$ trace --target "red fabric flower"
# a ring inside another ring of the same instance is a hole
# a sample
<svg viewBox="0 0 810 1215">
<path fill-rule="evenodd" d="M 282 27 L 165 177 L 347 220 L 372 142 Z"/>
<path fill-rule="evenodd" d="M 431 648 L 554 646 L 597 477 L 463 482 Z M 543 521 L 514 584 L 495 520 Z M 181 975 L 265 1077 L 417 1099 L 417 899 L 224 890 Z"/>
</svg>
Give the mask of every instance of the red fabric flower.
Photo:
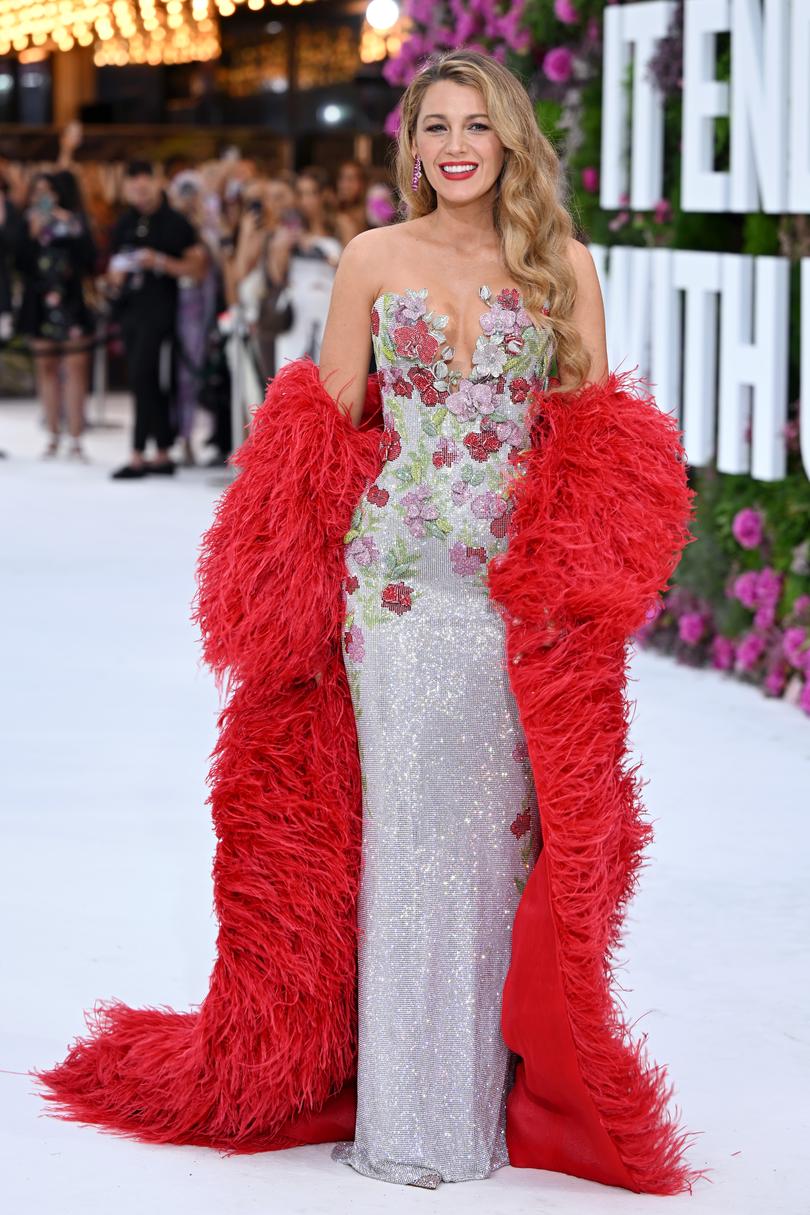
<svg viewBox="0 0 810 1215">
<path fill-rule="evenodd" d="M 377 308 L 373 306 L 371 317 L 371 326 L 372 332 L 375 336 L 379 334 L 380 318 Z"/>
<path fill-rule="evenodd" d="M 463 442 L 470 452 L 471 457 L 478 462 L 485 462 L 490 454 L 497 452 L 502 444 L 492 426 L 482 423 L 481 432 L 470 432 L 464 438 Z"/>
<path fill-rule="evenodd" d="M 347 593 L 350 594 L 354 593 L 359 587 L 359 580 L 354 576 L 348 576 L 345 581 L 345 588 Z"/>
<path fill-rule="evenodd" d="M 451 467 L 454 462 L 457 458 L 457 454 L 444 447 L 434 451 L 432 457 L 432 463 L 436 468 L 447 467 Z"/>
<path fill-rule="evenodd" d="M 422 390 L 421 396 L 424 405 L 433 407 L 438 403 L 439 397 L 438 391 L 431 386 Z"/>
<path fill-rule="evenodd" d="M 509 388 L 510 396 L 513 402 L 518 403 L 525 401 L 531 387 L 528 381 L 522 377 L 515 377 L 510 383 Z"/>
<path fill-rule="evenodd" d="M 420 318 L 413 326 L 401 326 L 394 330 L 392 336 L 396 351 L 404 357 L 414 359 L 418 358 L 422 363 L 430 363 L 434 361 L 439 348 L 439 343 L 429 332 L 428 327 L 424 319 Z"/>
<path fill-rule="evenodd" d="M 517 815 L 511 825 L 510 829 L 518 840 L 530 830 L 531 822 L 531 816 L 530 811 L 526 810 Z"/>
<path fill-rule="evenodd" d="M 396 583 L 390 583 L 383 588 L 381 595 L 382 605 L 399 616 L 411 609 L 411 595 L 413 588 L 401 582 Z"/>
<path fill-rule="evenodd" d="M 385 460 L 389 461 L 393 461 L 397 459 L 401 453 L 401 443 L 399 433 L 393 429 L 386 428 L 382 431 L 380 451 Z"/>
<path fill-rule="evenodd" d="M 484 563 L 486 560 L 486 548 L 483 546 L 477 547 L 465 546 L 466 552 L 466 556 L 469 558 L 476 558 L 480 563 Z"/>
<path fill-rule="evenodd" d="M 399 396 L 410 398 L 412 397 L 413 385 L 406 380 L 403 376 L 399 375 L 394 379 L 393 389 L 394 393 Z"/>
<path fill-rule="evenodd" d="M 376 506 L 381 507 L 385 506 L 389 499 L 389 491 L 381 488 L 377 484 L 372 484 L 367 493 L 367 498 L 368 502 Z"/>
<path fill-rule="evenodd" d="M 417 367 L 411 367 L 407 373 L 408 377 L 421 393 L 427 388 L 432 386 L 433 378 L 432 374 L 423 368 Z"/>
<path fill-rule="evenodd" d="M 516 289 L 505 288 L 498 294 L 497 299 L 500 304 L 506 309 L 513 311 L 517 311 L 520 305 L 519 294 Z"/>
<path fill-rule="evenodd" d="M 510 464 L 516 467 L 519 465 L 520 460 L 519 460 L 521 449 L 516 446 L 510 446 L 510 447 L 507 459 Z"/>
</svg>

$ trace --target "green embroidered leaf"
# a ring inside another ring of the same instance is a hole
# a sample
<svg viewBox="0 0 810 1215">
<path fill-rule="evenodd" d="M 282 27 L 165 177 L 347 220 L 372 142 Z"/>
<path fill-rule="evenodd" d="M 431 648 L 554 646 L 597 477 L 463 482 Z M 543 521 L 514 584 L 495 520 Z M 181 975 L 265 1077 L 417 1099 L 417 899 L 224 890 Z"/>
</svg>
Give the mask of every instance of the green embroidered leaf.
<svg viewBox="0 0 810 1215">
<path fill-rule="evenodd" d="M 426 417 L 422 417 L 422 430 L 428 435 L 432 437 L 437 437 L 438 432 L 432 420 Z"/>
<path fill-rule="evenodd" d="M 446 406 L 439 406 L 434 409 L 433 420 L 434 424 L 437 429 L 440 428 L 448 411 L 447 410 Z"/>
</svg>

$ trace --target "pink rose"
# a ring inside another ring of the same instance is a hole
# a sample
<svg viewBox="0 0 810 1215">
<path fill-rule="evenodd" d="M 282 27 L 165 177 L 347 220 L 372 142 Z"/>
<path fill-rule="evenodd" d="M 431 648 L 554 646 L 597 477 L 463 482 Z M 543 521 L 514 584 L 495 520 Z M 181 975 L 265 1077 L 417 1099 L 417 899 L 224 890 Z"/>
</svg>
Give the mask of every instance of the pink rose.
<svg viewBox="0 0 810 1215">
<path fill-rule="evenodd" d="M 738 671 L 751 672 L 762 656 L 765 647 L 764 638 L 760 635 L 752 632 L 744 635 L 737 648 L 736 663 Z"/>
<path fill-rule="evenodd" d="M 717 634 L 713 640 L 711 648 L 712 662 L 712 666 L 718 670 L 729 670 L 733 667 L 735 656 L 735 648 L 734 643 L 730 638 Z"/>
<path fill-rule="evenodd" d="M 656 205 L 654 214 L 656 223 L 661 224 L 668 222 L 672 217 L 672 206 L 668 199 L 662 198 Z"/>
<path fill-rule="evenodd" d="M 705 629 L 705 621 L 703 615 L 698 612 L 686 612 L 680 618 L 678 624 L 679 638 L 689 645 L 695 645 L 702 639 Z"/>
<path fill-rule="evenodd" d="M 556 47 L 546 53 L 542 61 L 542 71 L 549 80 L 555 83 L 564 83 L 570 79 L 573 66 L 573 58 L 571 52 L 565 47 Z"/>
<path fill-rule="evenodd" d="M 571 0 L 555 0 L 554 7 L 554 13 L 558 20 L 564 24 L 570 25 L 578 23 L 579 15 Z"/>
<path fill-rule="evenodd" d="M 746 549 L 753 549 L 759 547 L 763 538 L 763 519 L 760 512 L 752 508 L 744 508 L 736 513 L 732 525 L 732 533 L 739 544 Z"/>
<path fill-rule="evenodd" d="M 589 166 L 582 169 L 581 176 L 583 188 L 590 193 L 597 193 L 599 186 L 599 170 L 595 167 Z"/>
</svg>

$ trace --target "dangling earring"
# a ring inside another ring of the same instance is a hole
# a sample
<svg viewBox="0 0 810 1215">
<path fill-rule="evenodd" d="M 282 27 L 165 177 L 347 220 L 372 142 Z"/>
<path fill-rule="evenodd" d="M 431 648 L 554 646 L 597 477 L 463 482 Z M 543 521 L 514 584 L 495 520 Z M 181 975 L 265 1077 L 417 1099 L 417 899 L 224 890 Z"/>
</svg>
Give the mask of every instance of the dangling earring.
<svg viewBox="0 0 810 1215">
<path fill-rule="evenodd" d="M 412 190 L 415 191 L 417 190 L 421 172 L 421 161 L 419 155 L 417 155 L 414 164 L 412 180 Z"/>
</svg>

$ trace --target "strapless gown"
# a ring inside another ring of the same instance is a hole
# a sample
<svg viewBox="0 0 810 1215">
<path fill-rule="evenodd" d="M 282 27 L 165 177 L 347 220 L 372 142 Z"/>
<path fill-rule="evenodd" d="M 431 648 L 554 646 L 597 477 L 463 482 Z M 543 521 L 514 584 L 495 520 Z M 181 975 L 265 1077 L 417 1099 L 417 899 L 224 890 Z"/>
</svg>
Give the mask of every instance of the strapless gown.
<svg viewBox="0 0 810 1215">
<path fill-rule="evenodd" d="M 541 847 L 539 812 L 528 755 L 504 659 L 504 623 L 486 589 L 487 562 L 505 547 L 515 453 L 530 443 L 524 420 L 530 389 L 546 384 L 554 347 L 549 329 L 534 324 L 515 288 L 494 294 L 483 285 L 480 331 L 468 373 L 447 367 L 454 353 L 443 337 L 449 318 L 431 312 L 426 290 L 381 293 L 372 306 L 372 337 L 383 401 L 382 472 L 363 492 L 345 539 L 343 654 L 356 721 L 363 785 L 362 848 L 358 913 L 358 1061 L 356 1138 L 335 1144 L 332 1157 L 375 1179 L 434 1188 L 442 1181 L 480 1180 L 508 1162 L 505 1107 L 515 1062 L 500 1033 L 501 996 L 510 957 L 512 925 L 520 894 Z"/>
</svg>

